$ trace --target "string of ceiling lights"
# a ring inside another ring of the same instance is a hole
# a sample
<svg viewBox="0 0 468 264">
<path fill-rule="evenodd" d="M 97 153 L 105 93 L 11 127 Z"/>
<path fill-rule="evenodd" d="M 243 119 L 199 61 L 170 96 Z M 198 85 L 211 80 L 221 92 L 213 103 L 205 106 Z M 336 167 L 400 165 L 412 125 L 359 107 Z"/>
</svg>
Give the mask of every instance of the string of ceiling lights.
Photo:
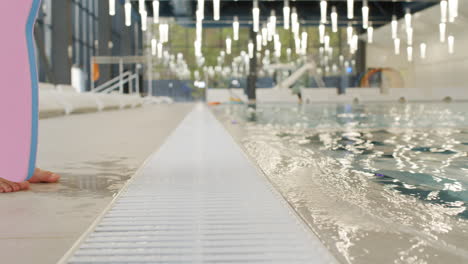
<svg viewBox="0 0 468 264">
<path fill-rule="evenodd" d="M 282 44 L 277 29 L 278 20 L 275 11 L 271 10 L 267 21 L 261 25 L 259 0 L 252 0 L 252 29 L 256 34 L 255 39 L 250 40 L 247 45 L 247 51 L 248 58 L 253 59 L 255 52 L 260 53 L 269 43 L 273 41 L 274 56 L 279 59 L 282 55 Z M 318 27 L 319 41 L 323 46 L 319 49 L 320 59 L 326 61 L 333 56 L 333 49 L 330 45 L 330 37 L 327 33 L 326 27 L 331 25 L 331 32 L 337 33 L 339 17 L 336 6 L 329 7 L 327 0 L 320 0 L 320 23 Z M 296 8 L 290 6 L 290 0 L 284 0 L 283 13 L 283 28 L 293 33 L 295 53 L 300 56 L 307 54 L 307 42 L 309 37 L 306 31 L 299 32 L 301 27 Z M 458 15 L 459 0 L 440 0 L 441 17 L 439 27 L 440 43 L 448 43 L 448 51 L 450 55 L 454 53 L 455 36 L 447 34 L 447 23 L 454 23 Z M 151 39 L 151 49 L 153 54 L 161 58 L 164 43 L 169 41 L 169 24 L 160 22 L 159 15 L 160 0 L 152 0 L 153 24 L 159 24 L 159 41 Z M 205 0 L 197 0 L 196 19 L 195 25 L 196 29 L 196 37 L 194 43 L 195 56 L 199 61 L 203 60 L 202 48 L 203 24 L 205 9 Z M 406 36 L 406 51 L 408 61 L 413 61 L 414 41 L 413 15 L 410 10 L 406 8 L 404 18 L 404 29 Z M 372 21 L 369 21 L 370 9 L 368 0 L 362 0 L 361 14 L 362 18 L 362 28 L 366 31 L 367 43 L 372 44 L 374 40 L 374 29 Z M 395 55 L 400 55 L 402 42 L 400 37 L 403 32 L 399 32 L 399 23 L 396 15 L 393 15 L 391 23 L 391 35 L 393 42 Z M 351 56 L 357 52 L 359 43 L 358 31 L 354 29 L 353 24 L 349 22 L 346 29 L 347 42 Z M 232 54 L 233 41 L 239 41 L 239 18 L 235 16 L 232 23 L 233 36 L 227 36 L 225 40 L 225 54 Z M 141 31 L 147 31 L 148 20 L 145 0 L 138 0 L 138 8 L 141 18 Z M 132 23 L 132 6 L 129 0 L 125 0 L 124 8 L 125 12 L 125 24 L 130 27 Z M 355 0 L 347 0 L 347 12 L 346 17 L 349 21 L 354 18 Z M 220 21 L 220 0 L 213 0 L 213 20 Z M 419 44 L 420 59 L 425 59 L 427 52 L 427 44 L 423 42 Z M 115 16 L 115 0 L 109 0 L 109 12 L 110 16 Z M 287 54 L 290 58 L 291 49 L 287 48 Z M 339 55 L 341 61 L 343 61 L 343 55 Z M 332 10 L 328 17 L 328 9 Z"/>
<path fill-rule="evenodd" d="M 155 39 L 151 39 L 151 46 L 152 54 L 158 56 L 158 58 L 162 58 L 163 52 L 163 44 L 169 41 L 169 25 L 166 23 L 160 23 L 159 15 L 160 11 L 160 0 L 152 0 L 153 22 L 155 24 L 159 24 L 159 42 Z M 145 0 L 138 0 L 138 7 L 139 13 L 141 17 L 141 27 L 142 31 L 146 31 L 148 28 L 148 13 L 146 9 Z M 130 0 L 125 0 L 124 6 L 125 24 L 129 28 L 132 24 L 132 5 Z M 109 0 L 109 16 L 116 16 L 116 0 Z M 219 18 L 219 11 L 218 13 L 218 20 Z"/>
</svg>

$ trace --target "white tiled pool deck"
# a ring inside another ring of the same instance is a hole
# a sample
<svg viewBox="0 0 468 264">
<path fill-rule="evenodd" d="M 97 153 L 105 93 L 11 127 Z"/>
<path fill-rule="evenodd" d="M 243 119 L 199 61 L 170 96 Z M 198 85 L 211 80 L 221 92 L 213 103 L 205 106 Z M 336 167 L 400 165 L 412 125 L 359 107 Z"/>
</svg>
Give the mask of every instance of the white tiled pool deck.
<svg viewBox="0 0 468 264">
<path fill-rule="evenodd" d="M 1 218 L 0 223 L 0 263 L 10 263 L 21 264 L 25 263 L 46 264 L 55 263 L 59 260 L 109 203 L 115 195 L 142 164 L 147 157 L 162 145 L 168 136 L 194 106 L 189 104 L 147 106 L 143 108 L 66 116 L 40 120 L 39 139 L 38 166 L 61 174 L 62 178 L 58 184 L 33 184 L 29 191 L 0 195 Z"/>
</svg>

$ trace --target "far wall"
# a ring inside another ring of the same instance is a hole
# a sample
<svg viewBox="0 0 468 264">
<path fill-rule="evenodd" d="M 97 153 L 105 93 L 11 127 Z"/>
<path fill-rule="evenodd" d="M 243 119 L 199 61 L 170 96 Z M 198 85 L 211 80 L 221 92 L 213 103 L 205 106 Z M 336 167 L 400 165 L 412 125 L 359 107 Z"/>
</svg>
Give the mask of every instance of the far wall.
<svg viewBox="0 0 468 264">
<path fill-rule="evenodd" d="M 448 51 L 448 44 L 439 42 L 440 5 L 436 5 L 419 13 L 413 15 L 414 41 L 413 47 L 414 51 L 413 62 L 408 62 L 407 57 L 407 47 L 406 32 L 403 19 L 399 21 L 399 37 L 401 40 L 401 54 L 398 56 L 394 54 L 394 46 L 391 37 L 391 28 L 390 24 L 375 30 L 374 37 L 374 44 L 367 45 L 367 67 L 391 67 L 400 71 L 404 80 L 404 88 L 418 88 L 422 89 L 430 95 L 434 93 L 439 93 L 446 89 L 451 90 L 456 90 L 460 92 L 468 88 L 468 44 L 468 34 L 466 34 L 468 26 L 468 4 L 460 2 L 459 15 L 454 24 L 447 24 L 447 36 L 451 34 L 455 37 L 455 53 L 451 56 Z M 420 59 L 420 45 L 423 41 L 427 44 L 427 59 Z"/>
</svg>

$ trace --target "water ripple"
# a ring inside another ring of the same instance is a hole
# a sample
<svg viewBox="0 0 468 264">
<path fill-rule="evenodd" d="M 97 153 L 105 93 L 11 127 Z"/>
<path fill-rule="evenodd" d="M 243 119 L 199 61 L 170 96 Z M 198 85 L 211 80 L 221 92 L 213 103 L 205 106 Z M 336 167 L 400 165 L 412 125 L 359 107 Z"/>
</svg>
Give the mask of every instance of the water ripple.
<svg viewBox="0 0 468 264">
<path fill-rule="evenodd" d="M 320 237 L 344 263 L 374 263 L 377 258 L 382 263 L 459 263 L 468 262 L 468 211 L 466 207 L 468 202 L 468 159 L 468 104 L 406 104 L 344 105 L 324 104 L 300 107 L 289 105 L 260 105 L 255 112 L 249 112 L 240 106 L 221 108 L 218 114 L 225 122 L 228 129 L 241 140 L 246 150 L 255 160 L 284 196 Z"/>
</svg>

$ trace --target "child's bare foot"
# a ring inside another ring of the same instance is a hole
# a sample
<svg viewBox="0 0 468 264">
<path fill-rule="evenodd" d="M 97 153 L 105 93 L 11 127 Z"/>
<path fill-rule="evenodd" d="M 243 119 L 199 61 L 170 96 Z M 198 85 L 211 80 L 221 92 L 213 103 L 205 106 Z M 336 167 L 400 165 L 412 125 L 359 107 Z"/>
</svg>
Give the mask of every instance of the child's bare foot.
<svg viewBox="0 0 468 264">
<path fill-rule="evenodd" d="M 49 171 L 42 170 L 38 168 L 36 168 L 32 177 L 28 181 L 31 183 L 53 183 L 57 182 L 60 178 L 61 177 L 57 174 L 53 173 Z"/>
<path fill-rule="evenodd" d="M 0 193 L 4 193 L 15 192 L 23 190 L 27 190 L 29 187 L 29 182 L 27 181 L 19 183 L 8 181 L 2 178 L 0 178 Z"/>
<path fill-rule="evenodd" d="M 36 168 L 33 177 L 29 180 L 24 182 L 18 183 L 16 183 L 0 178 L 0 193 L 4 193 L 15 192 L 23 190 L 27 190 L 29 187 L 29 183 L 52 183 L 57 182 L 60 178 L 60 176 L 54 173 Z"/>
</svg>

